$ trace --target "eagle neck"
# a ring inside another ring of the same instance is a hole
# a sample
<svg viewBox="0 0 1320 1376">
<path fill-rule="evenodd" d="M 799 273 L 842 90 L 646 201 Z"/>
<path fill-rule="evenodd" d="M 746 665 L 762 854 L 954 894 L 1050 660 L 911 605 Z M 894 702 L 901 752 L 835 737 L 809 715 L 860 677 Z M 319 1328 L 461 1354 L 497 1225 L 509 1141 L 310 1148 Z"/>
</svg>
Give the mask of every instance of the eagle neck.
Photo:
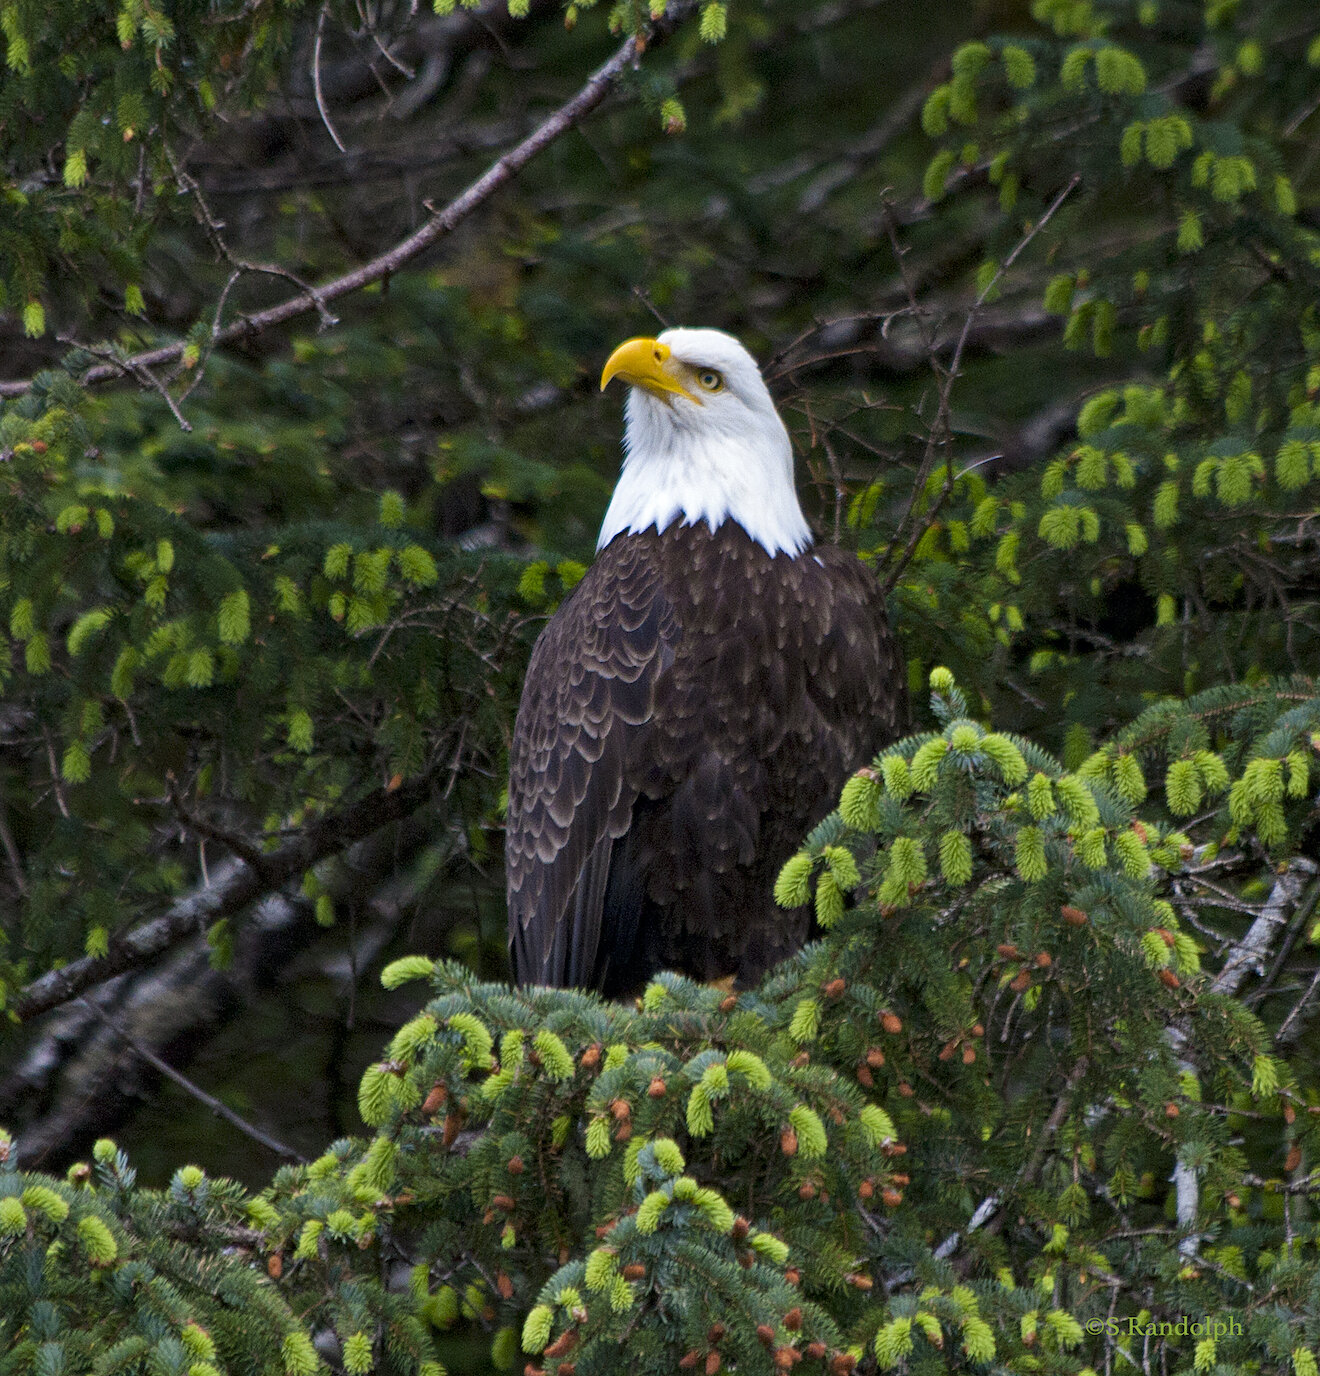
<svg viewBox="0 0 1320 1376">
<path fill-rule="evenodd" d="M 794 487 L 792 446 L 785 427 L 771 405 L 753 428 L 726 431 L 685 425 L 680 411 L 634 388 L 627 401 L 623 467 L 601 529 L 597 549 L 602 549 L 620 533 L 665 532 L 671 525 L 706 525 L 713 534 L 725 521 L 733 521 L 771 556 L 783 553 L 795 558 L 811 545 L 812 538 Z"/>
</svg>

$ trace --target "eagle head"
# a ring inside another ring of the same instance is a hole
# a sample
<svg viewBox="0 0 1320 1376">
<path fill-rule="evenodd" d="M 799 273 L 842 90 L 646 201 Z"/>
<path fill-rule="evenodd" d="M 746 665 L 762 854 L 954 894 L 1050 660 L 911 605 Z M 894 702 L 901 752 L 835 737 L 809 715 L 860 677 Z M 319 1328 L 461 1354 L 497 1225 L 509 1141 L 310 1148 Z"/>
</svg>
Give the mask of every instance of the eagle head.
<svg viewBox="0 0 1320 1376">
<path fill-rule="evenodd" d="M 630 338 L 612 353 L 601 376 L 602 391 L 615 377 L 630 386 L 625 408 L 624 465 L 597 544 L 601 549 L 621 533 L 639 533 L 652 527 L 661 532 L 676 521 L 689 526 L 704 521 L 713 531 L 727 519 L 737 523 L 770 554 L 798 555 L 812 542 L 794 487 L 792 444 L 754 359 L 738 340 L 715 329 L 673 328 L 654 338 Z"/>
</svg>

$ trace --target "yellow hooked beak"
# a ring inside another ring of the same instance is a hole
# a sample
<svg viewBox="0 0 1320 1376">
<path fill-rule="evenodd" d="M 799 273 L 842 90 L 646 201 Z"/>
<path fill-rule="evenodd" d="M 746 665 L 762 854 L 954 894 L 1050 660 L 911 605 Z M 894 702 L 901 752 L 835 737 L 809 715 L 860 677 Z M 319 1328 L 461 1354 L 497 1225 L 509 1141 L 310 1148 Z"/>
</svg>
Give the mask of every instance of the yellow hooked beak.
<svg viewBox="0 0 1320 1376">
<path fill-rule="evenodd" d="M 627 340 L 612 353 L 606 364 L 601 377 L 601 391 L 616 375 L 631 386 L 640 387 L 667 402 L 674 396 L 682 396 L 701 405 L 703 401 L 685 387 L 670 363 L 671 351 L 667 345 L 654 338 L 640 337 Z"/>
</svg>

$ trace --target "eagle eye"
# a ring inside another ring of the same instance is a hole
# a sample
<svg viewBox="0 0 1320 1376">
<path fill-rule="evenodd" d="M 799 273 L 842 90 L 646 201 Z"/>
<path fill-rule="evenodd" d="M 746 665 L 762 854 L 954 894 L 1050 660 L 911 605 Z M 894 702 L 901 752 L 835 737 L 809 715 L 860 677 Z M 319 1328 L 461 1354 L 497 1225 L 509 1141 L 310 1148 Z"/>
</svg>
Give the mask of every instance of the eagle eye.
<svg viewBox="0 0 1320 1376">
<path fill-rule="evenodd" d="M 704 390 L 711 393 L 716 393 L 722 390 L 724 386 L 724 379 L 721 373 L 712 369 L 702 369 L 697 374 L 697 381 Z"/>
</svg>

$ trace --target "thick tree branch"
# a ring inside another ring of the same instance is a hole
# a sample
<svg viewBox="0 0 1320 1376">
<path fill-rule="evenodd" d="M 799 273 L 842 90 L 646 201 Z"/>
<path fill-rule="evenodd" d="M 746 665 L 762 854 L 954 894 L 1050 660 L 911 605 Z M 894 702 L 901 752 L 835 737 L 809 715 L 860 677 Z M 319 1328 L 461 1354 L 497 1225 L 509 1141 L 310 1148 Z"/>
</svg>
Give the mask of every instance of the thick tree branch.
<svg viewBox="0 0 1320 1376">
<path fill-rule="evenodd" d="M 579 91 L 547 118 L 529 136 L 490 166 L 487 171 L 409 236 L 369 262 L 308 292 L 301 292 L 268 309 L 248 315 L 217 332 L 214 342 L 218 344 L 253 336 L 392 275 L 453 230 L 502 187 L 511 181 L 528 162 L 574 127 L 604 101 L 626 70 L 638 61 L 647 41 L 630 37 L 588 79 Z M 82 385 L 89 386 L 123 376 L 125 368 L 134 372 L 180 361 L 186 345 L 184 340 L 131 356 L 117 364 L 98 364 L 82 373 Z M 671 30 L 688 7 L 678 4 L 651 32 L 655 38 Z M 31 380 L 0 382 L 0 396 L 20 396 L 31 390 Z"/>
<path fill-rule="evenodd" d="M 1212 985 L 1213 993 L 1230 996 L 1236 995 L 1247 975 L 1253 970 L 1263 973 L 1263 964 L 1281 931 L 1287 926 L 1289 910 L 1295 907 L 1308 879 L 1316 873 L 1317 865 L 1303 856 L 1293 856 L 1278 876 L 1266 903 L 1242 940 L 1234 946 Z"/>
<path fill-rule="evenodd" d="M 1278 934 L 1287 927 L 1289 909 L 1297 903 L 1308 878 L 1316 874 L 1316 864 L 1303 856 L 1293 856 L 1278 875 L 1267 902 L 1241 941 L 1234 945 L 1211 986 L 1212 993 L 1234 997 L 1253 968 L 1261 973 Z M 1180 1153 L 1173 1172 L 1176 1201 L 1176 1215 L 1180 1229 L 1188 1231 L 1178 1249 L 1185 1256 L 1196 1257 L 1200 1236 L 1195 1230 L 1199 1211 L 1199 1174 Z M 1185 1026 L 1172 1026 L 1167 1031 L 1168 1043 L 1180 1058 L 1180 1068 L 1195 1073 L 1195 1066 L 1186 1056 L 1188 1036 Z"/>
<path fill-rule="evenodd" d="M 135 928 L 113 943 L 106 957 L 83 957 L 36 979 L 19 992 L 8 1008 L 22 1022 L 75 998 L 91 986 L 150 961 L 225 916 L 234 914 L 324 859 L 343 850 L 386 825 L 402 819 L 427 800 L 440 777 L 451 768 L 447 762 L 392 789 L 378 789 L 355 804 L 320 819 L 296 837 L 265 856 L 260 867 L 237 860 L 212 876 L 212 884 L 177 901 L 161 916 Z"/>
<path fill-rule="evenodd" d="M 274 893 L 259 900 L 234 935 L 232 961 L 217 970 L 204 937 L 195 936 L 146 969 L 125 973 L 41 1018 L 37 1034 L 25 1042 L 21 1057 L 0 1079 L 0 1119 L 16 1137 L 21 1158 L 29 1164 L 65 1159 L 81 1143 L 115 1132 L 150 1092 L 149 1066 L 97 1019 L 87 1006 L 93 1000 L 137 1043 L 182 1070 L 228 1029 L 262 1007 L 272 977 L 286 990 L 298 986 L 291 965 L 307 962 L 335 988 L 334 1041 L 337 1048 L 359 972 L 372 968 L 405 921 L 418 917 L 421 888 L 412 882 L 409 860 L 437 844 L 437 821 L 428 807 L 348 848 L 322 877 L 337 906 L 356 918 L 350 961 L 342 961 L 342 945 L 309 919 L 309 902 Z M 285 1119 L 284 1141 L 315 1155 L 323 1132 L 334 1138 L 344 1129 L 332 1106 L 344 1085 L 333 1049 L 323 1077 L 300 1103 L 297 1127 Z M 460 828 L 442 822 L 440 852 L 445 866 L 458 856 Z M 223 871 L 235 863 L 228 858 L 211 871 Z"/>
</svg>

